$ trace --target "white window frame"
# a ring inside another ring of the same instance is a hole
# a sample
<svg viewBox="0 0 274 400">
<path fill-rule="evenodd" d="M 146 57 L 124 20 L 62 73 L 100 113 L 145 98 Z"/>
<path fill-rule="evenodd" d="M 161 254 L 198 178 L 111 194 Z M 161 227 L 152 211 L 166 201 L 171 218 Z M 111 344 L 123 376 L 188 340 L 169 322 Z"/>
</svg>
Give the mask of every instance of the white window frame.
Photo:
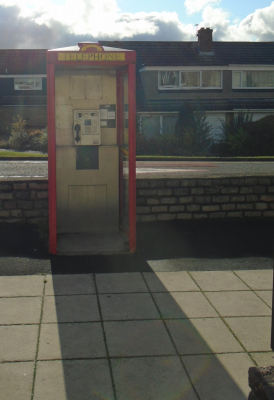
<svg viewBox="0 0 274 400">
<path fill-rule="evenodd" d="M 38 90 L 42 90 L 42 77 L 33 76 L 29 76 L 25 75 L 26 76 L 14 77 L 14 90 L 33 90 L 37 91 Z M 19 80 L 23 78 L 24 79 L 33 79 L 34 87 L 34 88 L 22 88 L 16 87 L 16 82 L 17 78 Z M 35 87 L 36 86 L 36 82 L 40 82 L 40 88 Z"/>
<path fill-rule="evenodd" d="M 264 69 L 256 69 L 252 70 L 248 69 L 245 69 L 241 70 L 233 70 L 232 73 L 232 89 L 247 90 L 262 90 L 260 89 L 268 90 L 272 90 L 274 89 L 274 85 L 273 87 L 246 87 L 242 86 L 243 80 L 242 73 L 245 72 L 274 72 L 273 69 L 266 70 Z M 240 82 L 241 80 L 241 86 L 234 86 L 233 83 L 234 79 L 233 78 L 234 73 L 239 73 L 240 71 L 241 77 Z"/>
<path fill-rule="evenodd" d="M 181 90 L 179 91 L 186 90 L 221 90 L 223 87 L 223 72 L 222 70 L 220 71 L 221 75 L 221 86 L 217 87 L 203 87 L 202 84 L 202 72 L 213 71 L 219 71 L 215 69 L 206 69 L 200 70 L 194 69 L 183 69 L 179 70 L 179 83 L 178 87 L 170 86 L 162 86 L 160 85 L 161 79 L 161 72 L 163 72 L 166 70 L 160 69 L 162 70 L 158 70 L 158 89 L 161 90 Z M 196 87 L 186 87 L 182 86 L 181 79 L 181 73 L 184 72 L 199 72 L 200 76 L 199 75 L 200 85 Z M 171 70 L 168 68 L 166 71 L 178 71 L 177 69 Z"/>
</svg>

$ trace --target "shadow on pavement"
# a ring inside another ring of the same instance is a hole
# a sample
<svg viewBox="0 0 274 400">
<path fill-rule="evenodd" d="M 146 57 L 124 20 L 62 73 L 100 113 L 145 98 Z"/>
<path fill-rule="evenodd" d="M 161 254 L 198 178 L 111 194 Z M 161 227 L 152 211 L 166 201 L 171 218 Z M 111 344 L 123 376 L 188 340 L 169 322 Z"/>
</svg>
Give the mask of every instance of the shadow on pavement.
<svg viewBox="0 0 274 400">
<path fill-rule="evenodd" d="M 138 272 L 145 272 L 151 269 L 147 261 L 183 258 L 195 258 L 214 259 L 248 257 L 273 257 L 274 232 L 272 220 L 202 220 L 200 221 L 175 221 L 144 223 L 137 224 L 137 250 L 135 254 L 130 254 L 107 256 L 100 255 L 86 256 L 54 256 L 50 255 L 38 235 L 33 226 L 1 224 L 0 229 L 0 275 L 32 274 L 41 273 L 65 274 L 74 273 Z"/>
</svg>

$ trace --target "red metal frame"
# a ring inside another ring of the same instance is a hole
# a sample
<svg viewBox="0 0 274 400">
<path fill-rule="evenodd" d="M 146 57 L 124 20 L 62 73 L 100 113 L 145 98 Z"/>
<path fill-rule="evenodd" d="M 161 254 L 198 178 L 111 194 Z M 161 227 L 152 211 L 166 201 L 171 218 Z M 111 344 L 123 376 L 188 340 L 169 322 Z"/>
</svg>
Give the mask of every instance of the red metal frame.
<svg viewBox="0 0 274 400">
<path fill-rule="evenodd" d="M 128 118 L 129 138 L 129 251 L 133 253 L 136 249 L 136 93 L 135 95 L 136 87 L 136 79 L 135 64 L 131 62 L 128 67 L 128 108 L 129 114 Z"/>
<path fill-rule="evenodd" d="M 55 64 L 51 63 L 47 65 L 47 98 L 48 120 L 48 180 L 49 202 L 49 251 L 53 254 L 57 254 L 57 236 L 56 193 L 56 148 L 55 125 L 55 82 L 54 65 Z"/>
<path fill-rule="evenodd" d="M 135 128 L 136 110 L 135 89 L 136 85 L 135 70 L 136 54 L 133 50 L 124 52 L 122 48 L 120 52 L 125 54 L 125 60 L 121 61 L 58 61 L 58 53 L 79 53 L 78 51 L 60 50 L 49 50 L 47 53 L 47 73 L 48 135 L 48 166 L 49 188 L 49 251 L 53 254 L 57 254 L 57 238 L 56 185 L 56 148 L 55 125 L 55 65 L 90 65 L 115 67 L 116 66 L 124 66 L 123 70 L 117 70 L 117 142 L 120 147 L 122 145 L 123 129 L 123 114 L 124 110 L 123 99 L 123 75 L 128 72 L 129 90 L 128 108 L 129 114 L 128 124 L 129 132 L 129 233 L 129 251 L 133 253 L 136 249 L 136 157 Z M 123 199 L 123 162 L 120 150 L 119 153 L 119 173 L 120 219 L 122 215 Z"/>
</svg>

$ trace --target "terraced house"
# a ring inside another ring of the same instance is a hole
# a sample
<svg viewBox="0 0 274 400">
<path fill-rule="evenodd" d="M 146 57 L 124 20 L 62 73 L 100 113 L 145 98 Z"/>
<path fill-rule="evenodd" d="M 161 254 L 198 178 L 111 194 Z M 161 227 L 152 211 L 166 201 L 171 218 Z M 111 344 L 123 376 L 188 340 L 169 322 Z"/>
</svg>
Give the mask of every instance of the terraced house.
<svg viewBox="0 0 274 400">
<path fill-rule="evenodd" d="M 213 30 L 209 28 L 202 28 L 197 32 L 198 40 L 189 42 L 121 41 L 100 41 L 100 45 L 137 51 L 137 113 L 140 122 L 139 127 L 148 137 L 153 135 L 157 132 L 170 132 L 174 129 L 182 102 L 188 101 L 195 109 L 198 103 L 206 113 L 208 122 L 213 128 L 212 132 L 217 139 L 220 129 L 220 120 L 225 120 L 242 111 L 253 113 L 253 120 L 257 120 L 267 115 L 274 113 L 274 42 L 214 42 L 212 36 Z M 4 129 L 11 117 L 20 114 L 26 119 L 29 126 L 36 127 L 46 126 L 46 50 L 0 50 L 0 114 L 1 118 L 0 133 Z"/>
</svg>

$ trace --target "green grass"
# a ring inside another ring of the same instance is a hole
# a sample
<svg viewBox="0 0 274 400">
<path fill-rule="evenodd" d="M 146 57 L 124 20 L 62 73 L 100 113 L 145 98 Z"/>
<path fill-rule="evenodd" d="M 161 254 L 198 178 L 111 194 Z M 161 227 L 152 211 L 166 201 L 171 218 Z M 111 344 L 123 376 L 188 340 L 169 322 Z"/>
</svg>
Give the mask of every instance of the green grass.
<svg viewBox="0 0 274 400">
<path fill-rule="evenodd" d="M 43 158 L 47 158 L 48 155 L 46 154 L 33 153 L 29 152 L 28 153 L 22 152 L 11 151 L 1 150 L 0 148 L 0 158 L 4 158 L 8 157 L 11 158 L 19 158 L 17 157 L 24 158 L 38 158 L 36 157 Z"/>
<path fill-rule="evenodd" d="M 226 161 L 224 160 L 228 160 L 255 159 L 253 160 L 260 159 L 273 160 L 274 162 L 274 156 L 253 156 L 245 157 L 241 156 L 233 157 L 227 157 L 207 156 L 188 156 L 190 157 L 184 156 L 167 156 L 147 155 L 137 155 L 136 157 L 138 161 L 150 159 L 149 160 L 155 159 L 160 160 L 190 160 L 188 161 L 195 160 L 199 160 L 203 161 L 210 160 L 217 160 L 215 161 L 221 160 Z"/>
</svg>

